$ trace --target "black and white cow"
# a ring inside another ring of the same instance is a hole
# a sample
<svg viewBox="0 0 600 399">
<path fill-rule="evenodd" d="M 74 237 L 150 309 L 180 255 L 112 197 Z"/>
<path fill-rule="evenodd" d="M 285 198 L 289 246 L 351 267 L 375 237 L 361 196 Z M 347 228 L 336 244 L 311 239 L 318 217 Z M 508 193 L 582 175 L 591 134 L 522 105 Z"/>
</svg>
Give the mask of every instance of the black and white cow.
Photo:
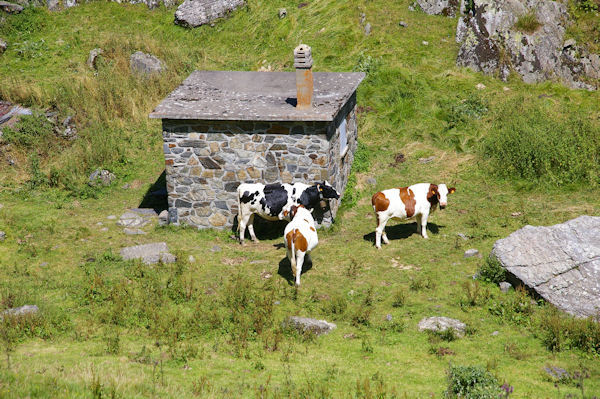
<svg viewBox="0 0 600 399">
<path fill-rule="evenodd" d="M 266 185 L 259 183 L 243 183 L 238 186 L 238 224 L 240 243 L 244 244 L 244 234 L 247 227 L 253 241 L 258 243 L 253 226 L 255 213 L 267 220 L 273 221 L 278 220 L 290 220 L 290 210 L 293 205 L 302 205 L 310 211 L 319 205 L 325 209 L 325 199 L 339 199 L 340 195 L 328 182 L 324 182 L 308 185 L 303 183 L 285 184 L 275 183 Z"/>
</svg>

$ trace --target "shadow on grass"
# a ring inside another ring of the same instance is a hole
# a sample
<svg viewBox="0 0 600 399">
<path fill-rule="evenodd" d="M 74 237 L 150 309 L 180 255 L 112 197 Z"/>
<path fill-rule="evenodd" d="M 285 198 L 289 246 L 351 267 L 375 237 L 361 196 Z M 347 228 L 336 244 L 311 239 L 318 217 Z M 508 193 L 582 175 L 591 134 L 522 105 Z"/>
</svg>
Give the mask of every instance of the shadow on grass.
<svg viewBox="0 0 600 399">
<path fill-rule="evenodd" d="M 286 221 L 270 221 L 263 219 L 259 216 L 255 216 L 253 226 L 258 240 L 271 240 L 279 238 L 283 239 L 283 233 L 288 222 Z M 233 222 L 232 229 L 233 234 L 239 238 L 238 225 L 238 220 L 236 215 Z M 251 240 L 248 229 L 246 227 L 245 236 L 245 241 Z"/>
<path fill-rule="evenodd" d="M 166 175 L 164 170 L 155 182 L 147 191 L 138 207 L 139 208 L 152 208 L 158 214 L 164 210 L 168 209 L 167 195 L 166 182 Z"/>
<path fill-rule="evenodd" d="M 289 285 L 295 285 L 295 276 L 292 275 L 291 265 L 286 255 L 279 263 L 278 274 L 282 277 L 287 281 Z M 305 274 L 308 270 L 312 269 L 313 264 L 310 255 L 306 255 L 302 269 L 302 274 Z"/>
<path fill-rule="evenodd" d="M 388 224 L 385 229 L 387 236 L 390 241 L 401 239 L 405 239 L 409 237 L 414 234 L 419 234 L 417 231 L 417 226 L 416 222 L 412 223 L 402 223 L 395 225 L 391 226 Z M 439 229 L 446 226 L 441 226 L 434 223 L 427 223 L 427 230 L 433 234 L 439 234 Z M 373 231 L 363 236 L 364 240 L 374 243 L 375 241 L 375 231 Z"/>
</svg>

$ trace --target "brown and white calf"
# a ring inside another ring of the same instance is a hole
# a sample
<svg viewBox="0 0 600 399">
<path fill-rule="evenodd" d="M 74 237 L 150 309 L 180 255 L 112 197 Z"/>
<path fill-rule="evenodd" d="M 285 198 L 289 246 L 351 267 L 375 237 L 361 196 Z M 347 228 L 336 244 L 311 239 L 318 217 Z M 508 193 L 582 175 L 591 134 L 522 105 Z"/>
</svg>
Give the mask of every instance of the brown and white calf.
<svg viewBox="0 0 600 399">
<path fill-rule="evenodd" d="M 318 245 L 318 238 L 315 226 L 315 222 L 310 211 L 301 206 L 291 206 L 291 221 L 286 227 L 284 233 L 284 240 L 287 252 L 287 256 L 291 264 L 292 272 L 295 278 L 296 287 L 300 285 L 300 277 L 305 257 Z"/>
<path fill-rule="evenodd" d="M 426 230 L 427 221 L 429 216 L 436 208 L 439 204 L 440 209 L 444 209 L 447 205 L 447 195 L 455 192 L 455 188 L 448 189 L 445 184 L 441 184 L 437 185 L 428 183 L 420 183 L 405 187 L 395 188 L 382 191 L 373 195 L 372 199 L 372 203 L 376 216 L 377 221 L 376 236 L 376 247 L 380 250 L 382 237 L 385 244 L 390 244 L 385 231 L 385 226 L 389 219 L 409 219 L 415 216 L 417 224 L 417 232 L 421 234 L 424 238 L 428 238 Z"/>
</svg>

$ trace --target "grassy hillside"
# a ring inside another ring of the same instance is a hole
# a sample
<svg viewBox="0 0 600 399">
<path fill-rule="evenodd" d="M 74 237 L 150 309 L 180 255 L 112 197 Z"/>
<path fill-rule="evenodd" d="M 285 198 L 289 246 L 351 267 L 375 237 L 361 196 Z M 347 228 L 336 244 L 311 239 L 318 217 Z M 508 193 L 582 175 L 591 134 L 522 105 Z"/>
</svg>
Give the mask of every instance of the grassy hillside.
<svg viewBox="0 0 600 399">
<path fill-rule="evenodd" d="M 7 18 L 0 34 L 11 46 L 0 58 L 0 98 L 43 109 L 56 109 L 62 116 L 75 115 L 80 137 L 72 143 L 48 136 L 24 146 L 14 142 L 0 150 L 0 227 L 8 236 L 0 245 L 0 291 L 3 308 L 35 303 L 42 309 L 39 317 L 1 323 L 0 397 L 443 397 L 449 365 L 478 365 L 514 389 L 514 398 L 594 397 L 600 395 L 600 334 L 597 324 L 573 321 L 521 292 L 501 293 L 495 284 L 471 278 L 485 262 L 482 258 L 463 258 L 464 250 L 475 247 L 486 257 L 496 240 L 527 224 L 542 225 L 558 223 L 583 214 L 600 215 L 600 94 L 569 90 L 555 84 L 526 85 L 516 80 L 503 82 L 456 67 L 455 19 L 408 11 L 409 1 L 357 1 L 315 0 L 300 8 L 300 1 L 249 1 L 248 7 L 211 27 L 188 30 L 173 25 L 173 11 L 94 1 L 56 14 L 35 8 Z M 316 71 L 362 70 L 369 74 L 358 91 L 361 156 L 334 228 L 320 232 L 320 244 L 313 254 L 313 267 L 302 276 L 302 288 L 293 289 L 280 237 L 242 248 L 228 236 L 232 233 L 150 226 L 144 236 L 128 236 L 108 217 L 138 206 L 164 169 L 159 122 L 147 119 L 148 113 L 194 69 L 256 70 L 269 65 L 275 70 L 292 70 L 292 49 L 300 42 L 312 45 Z M 387 229 L 392 243 L 378 252 L 373 245 L 374 218 L 369 200 L 376 190 L 422 181 L 445 182 L 457 187 L 446 210 L 432 215 L 430 240 L 417 237 L 415 223 L 399 223 Z M 177 264 L 151 267 L 119 259 L 118 252 L 124 246 L 165 240 L 180 260 Z M 302 336 L 281 328 L 282 319 L 293 314 L 326 319 L 339 325 L 333 333 L 317 338 Z M 454 317 L 468 323 L 467 337 L 431 336 L 417 331 L 418 320 L 435 315 Z M 166 61 L 166 74 L 148 81 L 129 74 L 129 55 L 140 49 Z M 85 183 L 90 172 L 99 167 L 110 169 L 118 176 L 112 187 L 90 189 Z M 90 50 L 99 46 L 105 52 L 97 72 L 84 65 Z M 549 365 L 564 368 L 574 377 L 556 382 L 542 370 Z M 367 37 L 358 21 L 363 11 L 373 30 Z M 392 166 L 395 154 L 403 153 L 408 161 Z M 286 6 L 289 17 L 279 20 L 276 10 Z M 16 166 L 6 166 L 7 155 L 17 160 Z M 432 163 L 421 164 L 419 158 L 435 156 Z M 377 178 L 376 186 L 367 185 L 368 176 Z"/>
</svg>

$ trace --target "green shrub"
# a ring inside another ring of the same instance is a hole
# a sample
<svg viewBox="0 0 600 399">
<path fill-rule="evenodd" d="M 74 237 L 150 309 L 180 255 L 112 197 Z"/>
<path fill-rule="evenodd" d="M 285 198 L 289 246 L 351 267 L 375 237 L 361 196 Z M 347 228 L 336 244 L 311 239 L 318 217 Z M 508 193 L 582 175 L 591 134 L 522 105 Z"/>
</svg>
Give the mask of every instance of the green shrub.
<svg viewBox="0 0 600 399">
<path fill-rule="evenodd" d="M 477 366 L 454 366 L 450 365 L 448 372 L 448 387 L 444 394 L 446 398 L 483 399 L 497 399 L 502 393 L 497 380 L 492 374 L 486 371 L 483 367 Z"/>
<path fill-rule="evenodd" d="M 479 268 L 479 278 L 484 281 L 496 284 L 506 280 L 506 270 L 502 266 L 500 262 L 493 256 L 489 256 Z"/>
<path fill-rule="evenodd" d="M 580 182 L 595 185 L 599 184 L 600 168 L 600 126 L 584 114 L 573 110 L 567 120 L 561 120 L 557 117 L 553 117 L 550 110 L 546 111 L 537 106 L 527 106 L 519 112 L 515 112 L 514 105 L 505 107 L 500 111 L 488 135 L 484 137 L 480 155 L 489 160 L 492 174 L 508 178 L 520 178 L 528 181 L 544 183 L 557 186 L 567 183 Z M 526 100 L 522 98 L 511 103 L 526 104 Z"/>
<path fill-rule="evenodd" d="M 499 299 L 491 302 L 488 307 L 489 312 L 506 322 L 511 322 L 517 324 L 527 324 L 531 323 L 531 315 L 533 314 L 535 304 L 521 285 L 516 289 L 515 294 L 511 294 L 503 296 Z"/>
<path fill-rule="evenodd" d="M 596 354 L 600 354 L 600 324 L 591 317 L 586 319 L 579 319 L 567 314 L 561 312 L 554 307 L 548 306 L 541 315 L 539 320 L 537 334 L 549 351 L 557 352 L 569 348 L 576 348 L 589 353 Z"/>
<path fill-rule="evenodd" d="M 600 3 L 596 0 L 575 0 L 576 5 L 577 9 L 578 9 L 585 12 L 594 12 L 600 10 Z"/>
<path fill-rule="evenodd" d="M 48 153 L 48 150 L 56 146 L 57 138 L 53 131 L 52 125 L 47 119 L 43 113 L 35 111 L 32 115 L 24 115 L 20 117 L 19 121 L 14 128 L 8 127 L 3 129 L 3 138 L 7 143 L 11 144 L 20 149 L 28 151 L 34 150 L 42 154 Z"/>
<path fill-rule="evenodd" d="M 406 297 L 407 295 L 405 290 L 403 289 L 398 289 L 393 295 L 392 306 L 398 308 L 396 307 L 401 307 L 405 305 L 406 301 Z"/>
<path fill-rule="evenodd" d="M 542 24 L 538 20 L 536 15 L 534 11 L 532 11 L 520 16 L 514 26 L 518 30 L 522 32 L 528 33 L 532 33 L 536 31 Z"/>
<path fill-rule="evenodd" d="M 352 71 L 358 72 L 362 72 L 366 73 L 368 77 L 376 73 L 379 69 L 382 63 L 381 59 L 373 57 L 364 53 L 366 52 L 363 49 L 358 55 L 356 63 Z"/>
</svg>

